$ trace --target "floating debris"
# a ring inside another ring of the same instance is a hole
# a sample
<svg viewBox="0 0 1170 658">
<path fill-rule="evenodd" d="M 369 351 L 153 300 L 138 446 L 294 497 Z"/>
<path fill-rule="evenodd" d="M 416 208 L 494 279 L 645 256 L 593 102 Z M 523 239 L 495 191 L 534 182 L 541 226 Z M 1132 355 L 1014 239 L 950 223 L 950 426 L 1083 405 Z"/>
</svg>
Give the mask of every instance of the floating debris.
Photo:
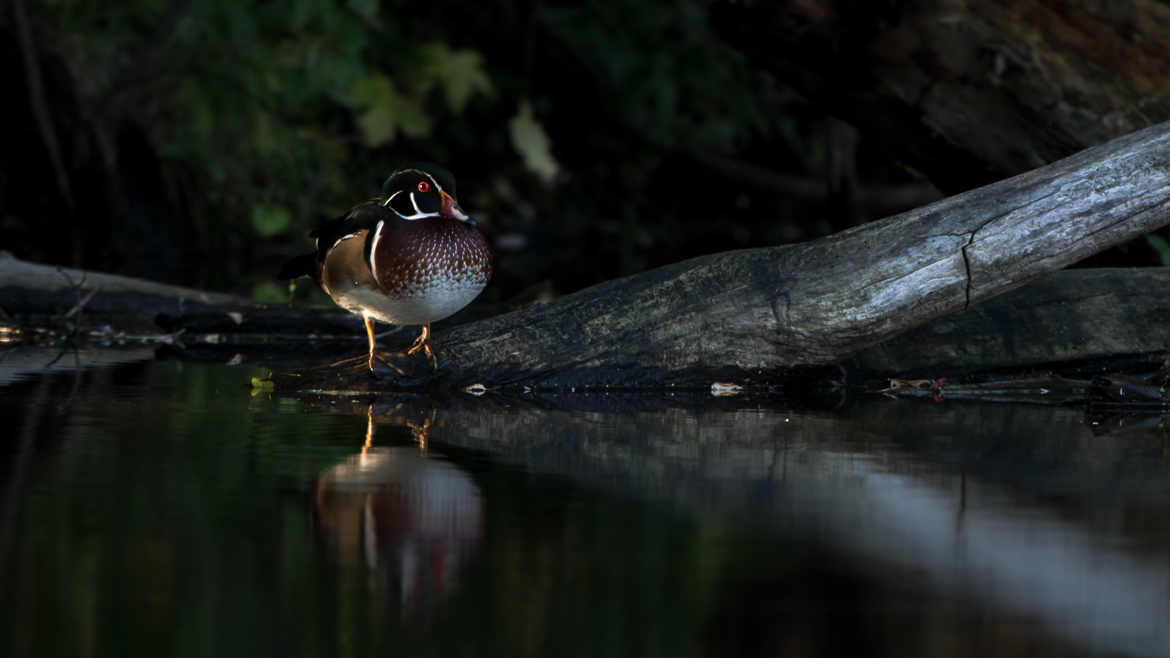
<svg viewBox="0 0 1170 658">
<path fill-rule="evenodd" d="M 712 396 L 723 397 L 738 395 L 743 391 L 743 387 L 740 385 L 732 383 L 720 382 L 713 382 L 710 391 Z"/>
<path fill-rule="evenodd" d="M 889 396 L 910 392 L 928 392 L 935 401 L 940 401 L 944 400 L 943 391 L 947 381 L 946 378 L 930 379 L 910 379 L 890 378 L 888 387 L 879 391 Z"/>
</svg>

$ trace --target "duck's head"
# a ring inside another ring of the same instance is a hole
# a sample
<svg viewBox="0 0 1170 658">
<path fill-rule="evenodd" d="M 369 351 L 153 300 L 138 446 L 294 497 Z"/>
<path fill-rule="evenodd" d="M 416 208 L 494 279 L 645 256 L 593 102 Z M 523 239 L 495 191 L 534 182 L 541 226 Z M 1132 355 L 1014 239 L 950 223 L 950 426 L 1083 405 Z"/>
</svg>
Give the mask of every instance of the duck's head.
<svg viewBox="0 0 1170 658">
<path fill-rule="evenodd" d="M 416 221 L 443 217 L 456 220 L 472 226 L 476 225 L 476 221 L 463 212 L 454 196 L 454 178 L 444 172 L 430 171 L 419 168 L 409 168 L 394 172 L 383 185 L 383 192 L 386 198 L 381 204 L 406 221 Z"/>
</svg>

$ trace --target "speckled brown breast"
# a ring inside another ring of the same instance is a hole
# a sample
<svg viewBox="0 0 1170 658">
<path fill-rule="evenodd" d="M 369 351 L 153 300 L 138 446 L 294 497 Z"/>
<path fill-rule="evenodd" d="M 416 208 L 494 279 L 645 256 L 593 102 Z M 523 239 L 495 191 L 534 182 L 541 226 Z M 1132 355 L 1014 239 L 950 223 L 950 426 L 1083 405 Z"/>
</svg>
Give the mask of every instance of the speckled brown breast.
<svg viewBox="0 0 1170 658">
<path fill-rule="evenodd" d="M 486 239 L 475 228 L 457 220 L 441 217 L 415 221 L 389 220 L 373 230 L 367 239 L 371 241 L 370 265 L 384 302 L 366 305 L 370 313 L 381 320 L 398 324 L 420 324 L 445 318 L 467 305 L 482 291 L 491 277 L 492 255 Z"/>
<path fill-rule="evenodd" d="M 457 220 L 445 218 L 432 218 L 418 221 L 400 221 L 389 224 L 377 235 L 371 259 L 375 278 L 388 295 L 409 294 L 451 282 L 483 288 L 491 277 L 491 253 L 486 240 L 478 230 Z"/>
</svg>

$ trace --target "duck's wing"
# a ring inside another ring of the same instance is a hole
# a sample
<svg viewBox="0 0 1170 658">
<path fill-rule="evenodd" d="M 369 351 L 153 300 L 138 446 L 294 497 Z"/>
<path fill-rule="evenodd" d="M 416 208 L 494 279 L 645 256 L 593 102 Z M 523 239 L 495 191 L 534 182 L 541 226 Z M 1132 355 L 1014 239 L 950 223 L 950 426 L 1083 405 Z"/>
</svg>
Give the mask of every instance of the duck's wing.
<svg viewBox="0 0 1170 658">
<path fill-rule="evenodd" d="M 376 199 L 357 205 L 346 213 L 324 223 L 319 226 L 308 235 L 316 239 L 316 248 L 314 252 L 300 255 L 285 262 L 277 276 L 281 279 L 292 279 L 303 275 L 312 276 L 315 280 L 319 277 L 320 267 L 329 251 L 339 242 L 362 231 L 374 228 L 379 221 L 388 217 L 389 213 L 381 204 L 381 200 Z"/>
<path fill-rule="evenodd" d="M 309 234 L 316 239 L 316 258 L 323 263 L 329 250 L 340 241 L 364 230 L 372 230 L 380 220 L 392 218 L 391 212 L 382 206 L 380 200 L 374 200 L 357 205 L 347 213 L 323 224 Z"/>
</svg>

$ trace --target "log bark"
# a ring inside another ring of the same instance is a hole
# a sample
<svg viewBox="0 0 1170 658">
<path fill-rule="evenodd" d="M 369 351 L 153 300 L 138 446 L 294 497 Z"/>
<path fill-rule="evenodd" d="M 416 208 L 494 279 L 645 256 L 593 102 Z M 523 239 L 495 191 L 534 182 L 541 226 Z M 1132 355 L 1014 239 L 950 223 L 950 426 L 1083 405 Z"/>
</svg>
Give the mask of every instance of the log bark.
<svg viewBox="0 0 1170 658">
<path fill-rule="evenodd" d="M 713 7 L 711 18 L 716 30 L 760 67 L 769 71 L 830 113 L 859 127 L 867 140 L 877 140 L 885 150 L 924 173 L 944 192 L 953 193 L 1034 168 L 1121 135 L 1170 118 L 1170 49 L 1170 6 L 1153 0 L 1121 0 L 1106 3 L 1088 0 L 1020 0 L 971 3 L 924 1 L 859 3 L 849 0 L 760 0 L 753 2 L 722 1 Z"/>
<path fill-rule="evenodd" d="M 835 363 L 916 327 L 1014 289 L 1039 275 L 1067 266 L 1091 254 L 1170 223 L 1170 124 L 1158 125 L 1028 173 L 911 211 L 808 243 L 714 254 L 594 286 L 557 300 L 478 321 L 437 327 L 436 339 L 451 361 L 440 375 L 453 384 L 643 387 L 708 382 L 715 376 L 758 381 L 781 376 L 787 368 Z M 356 319 L 336 309 L 307 311 L 298 323 L 295 311 L 225 299 L 222 306 L 194 300 L 199 291 L 186 291 L 187 303 L 158 302 L 170 311 L 168 330 L 300 332 L 362 337 Z M 13 298 L 12 276 L 0 268 L 0 304 L 7 308 Z M 59 287 L 53 295 L 82 299 L 84 290 L 66 286 L 66 277 L 55 275 Z M 1153 304 L 1166 307 L 1165 288 L 1147 290 Z M 94 279 L 109 290 L 126 278 Z M 95 295 L 85 308 L 99 309 L 107 298 Z M 318 330 L 321 323 L 340 323 L 331 331 Z M 1082 334 L 1097 329 L 1081 322 Z"/>
<path fill-rule="evenodd" d="M 1170 267 L 1131 269 L 1085 269 L 1061 271 L 1040 278 L 1019 289 L 974 306 L 965 311 L 941 317 L 883 343 L 863 350 L 849 359 L 850 364 L 869 371 L 927 376 L 933 373 L 1010 368 L 1142 353 L 1165 353 L 1170 357 Z"/>
</svg>

